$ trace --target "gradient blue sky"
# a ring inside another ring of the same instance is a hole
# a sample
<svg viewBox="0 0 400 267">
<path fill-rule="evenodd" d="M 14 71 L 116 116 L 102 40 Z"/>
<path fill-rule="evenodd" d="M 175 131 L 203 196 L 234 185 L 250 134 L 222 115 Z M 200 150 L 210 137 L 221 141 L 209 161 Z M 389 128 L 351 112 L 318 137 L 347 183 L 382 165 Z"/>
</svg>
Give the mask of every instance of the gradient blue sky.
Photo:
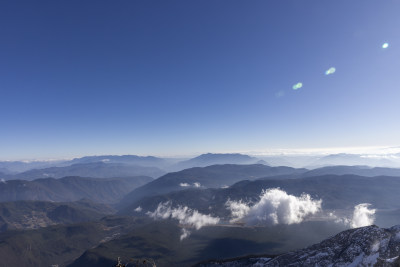
<svg viewBox="0 0 400 267">
<path fill-rule="evenodd" d="M 260 150 L 274 148 L 299 148 L 377 146 L 400 146 L 400 1 L 340 0 L 266 0 L 238 1 L 234 0 L 160 1 L 145 0 L 129 1 L 10 1 L 0 1 L 0 159 L 60 158 L 99 154 L 182 155 L 208 152 L 227 152 Z M 332 66 L 337 72 L 328 76 L 323 73 Z M 304 87 L 295 91 L 291 86 L 301 81 Z M 390 43 L 387 49 L 381 48 L 384 42 Z"/>
</svg>

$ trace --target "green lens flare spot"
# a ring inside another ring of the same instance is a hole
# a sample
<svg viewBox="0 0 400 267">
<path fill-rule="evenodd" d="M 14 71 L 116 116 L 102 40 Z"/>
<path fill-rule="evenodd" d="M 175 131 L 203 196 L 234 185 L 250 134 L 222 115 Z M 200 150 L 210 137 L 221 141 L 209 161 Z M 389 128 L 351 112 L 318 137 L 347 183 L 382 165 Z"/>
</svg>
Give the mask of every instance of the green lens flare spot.
<svg viewBox="0 0 400 267">
<path fill-rule="evenodd" d="M 296 83 L 295 86 L 294 84 L 292 88 L 294 89 L 292 90 L 297 90 L 303 87 L 303 85 L 300 81 L 299 83 Z"/>
<path fill-rule="evenodd" d="M 325 75 L 330 75 L 335 73 L 336 72 L 336 68 L 333 67 L 329 68 L 329 69 L 325 71 Z"/>
<path fill-rule="evenodd" d="M 383 49 L 385 49 L 389 47 L 389 44 L 388 43 L 384 43 L 382 46 Z"/>
</svg>

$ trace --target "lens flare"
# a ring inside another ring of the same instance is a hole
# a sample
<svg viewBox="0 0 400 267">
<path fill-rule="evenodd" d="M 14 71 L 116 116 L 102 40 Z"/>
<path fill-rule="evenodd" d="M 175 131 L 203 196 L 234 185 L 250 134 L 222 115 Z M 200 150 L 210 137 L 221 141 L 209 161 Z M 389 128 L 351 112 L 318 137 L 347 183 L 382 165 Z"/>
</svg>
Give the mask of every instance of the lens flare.
<svg viewBox="0 0 400 267">
<path fill-rule="evenodd" d="M 281 98 L 285 96 L 285 92 L 282 90 L 281 90 L 277 92 L 276 91 L 275 96 L 277 98 Z"/>
<path fill-rule="evenodd" d="M 382 46 L 383 49 L 385 49 L 389 47 L 389 44 L 388 43 L 384 43 Z"/>
<path fill-rule="evenodd" d="M 300 82 L 296 83 L 295 86 L 294 84 L 292 88 L 294 89 L 292 90 L 297 90 L 303 87 L 303 84 Z"/>
<path fill-rule="evenodd" d="M 333 67 L 329 68 L 329 69 L 325 71 L 325 75 L 330 75 L 335 73 L 336 72 L 336 68 Z"/>
</svg>

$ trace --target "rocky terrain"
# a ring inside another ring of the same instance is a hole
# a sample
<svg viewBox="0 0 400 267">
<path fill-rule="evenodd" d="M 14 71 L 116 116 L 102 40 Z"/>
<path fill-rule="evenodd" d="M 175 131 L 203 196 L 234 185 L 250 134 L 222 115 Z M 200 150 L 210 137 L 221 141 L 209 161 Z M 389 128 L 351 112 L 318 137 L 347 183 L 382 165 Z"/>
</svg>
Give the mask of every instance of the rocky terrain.
<svg viewBox="0 0 400 267">
<path fill-rule="evenodd" d="M 394 226 L 388 229 L 380 228 L 374 225 L 365 227 L 343 231 L 331 238 L 325 240 L 319 243 L 303 249 L 291 252 L 275 257 L 249 257 L 228 261 L 211 261 L 198 264 L 197 266 L 207 267 L 216 266 L 400 266 L 400 225 Z"/>
</svg>

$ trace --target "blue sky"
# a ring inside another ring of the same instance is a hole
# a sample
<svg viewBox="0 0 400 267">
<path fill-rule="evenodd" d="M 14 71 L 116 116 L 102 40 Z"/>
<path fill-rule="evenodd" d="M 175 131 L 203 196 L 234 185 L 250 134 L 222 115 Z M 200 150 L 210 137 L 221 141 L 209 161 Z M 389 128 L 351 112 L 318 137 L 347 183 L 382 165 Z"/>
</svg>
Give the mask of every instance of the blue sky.
<svg viewBox="0 0 400 267">
<path fill-rule="evenodd" d="M 99 154 L 181 155 L 209 152 L 249 151 L 277 148 L 359 147 L 370 146 L 399 146 L 400 118 L 400 26 L 400 1 L 341 0 L 337 1 L 305 0 L 261 1 L 209 0 L 195 1 L 0 1 L 0 159 L 59 158 Z M 328 76 L 323 73 L 332 66 L 337 72 Z M 292 85 L 303 82 L 303 88 L 293 90 Z M 384 42 L 390 43 L 388 49 L 381 48 Z"/>
</svg>

